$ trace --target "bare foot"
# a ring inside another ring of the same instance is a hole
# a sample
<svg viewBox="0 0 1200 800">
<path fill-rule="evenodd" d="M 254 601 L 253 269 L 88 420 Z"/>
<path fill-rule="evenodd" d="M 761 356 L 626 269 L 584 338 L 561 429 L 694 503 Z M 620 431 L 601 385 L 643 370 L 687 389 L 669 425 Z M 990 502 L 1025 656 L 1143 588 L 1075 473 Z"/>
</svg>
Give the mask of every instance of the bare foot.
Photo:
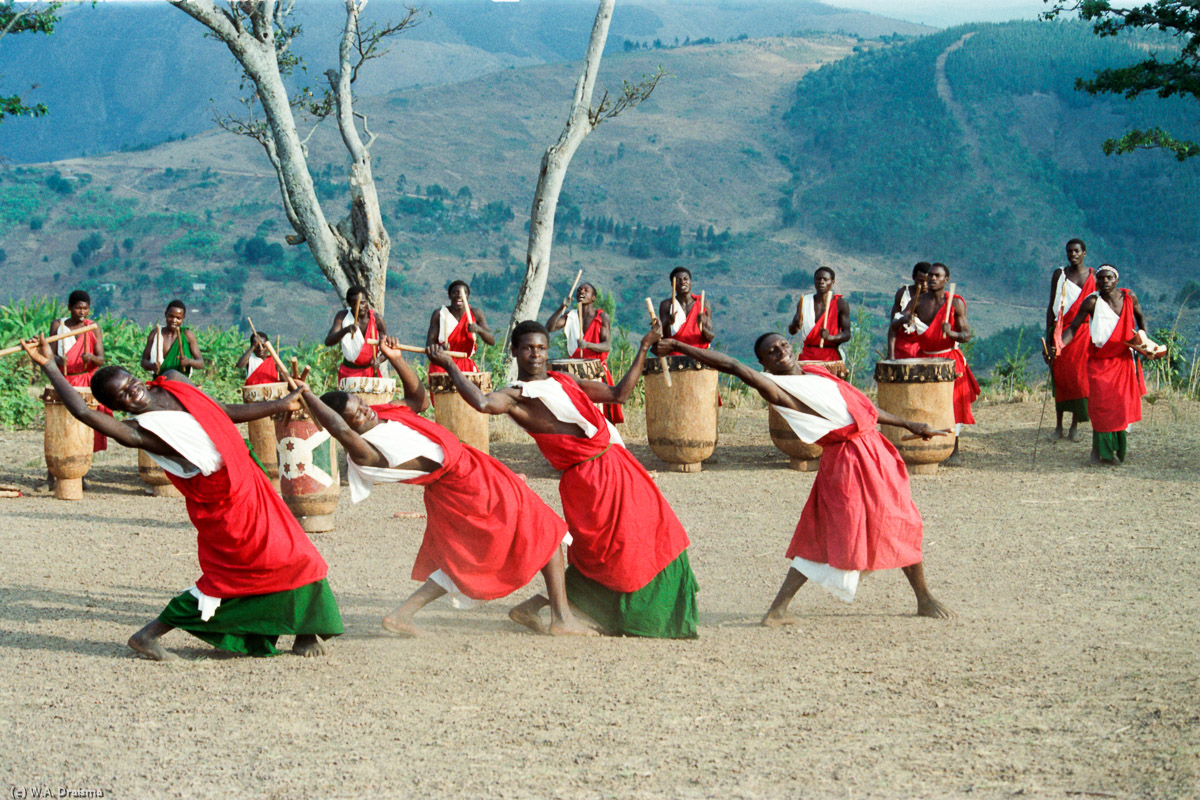
<svg viewBox="0 0 1200 800">
<path fill-rule="evenodd" d="M 129 638 L 127 645 L 135 652 L 148 659 L 161 662 L 177 661 L 179 657 L 165 650 L 160 643 L 158 637 L 145 636 L 140 631 Z"/>
<path fill-rule="evenodd" d="M 594 637 L 599 635 L 598 632 L 584 624 L 577 619 L 572 618 L 559 622 L 552 622 L 548 631 L 550 635 L 557 636 L 575 636 Z"/>
<path fill-rule="evenodd" d="M 383 618 L 382 623 L 382 627 L 386 630 L 394 634 L 404 637 L 414 637 L 421 636 L 425 633 L 413 624 L 411 617 L 393 616 L 388 616 Z"/>
<path fill-rule="evenodd" d="M 784 610 L 770 609 L 764 616 L 761 622 L 762 627 L 775 628 L 800 624 L 800 619 Z"/>
<path fill-rule="evenodd" d="M 316 657 L 328 654 L 325 646 L 316 635 L 301 635 L 296 637 L 292 650 L 294 654 L 304 657 Z"/>
<path fill-rule="evenodd" d="M 1077 434 L 1077 429 L 1073 426 L 1070 430 L 1068 437 L 1070 441 L 1075 442 L 1079 441 Z"/>
<path fill-rule="evenodd" d="M 509 616 L 511 620 L 540 634 L 552 632 L 552 630 L 548 631 L 542 621 L 538 612 L 528 607 L 528 603 L 523 603 L 510 609 Z"/>
<path fill-rule="evenodd" d="M 1065 438 L 1063 429 L 1061 425 L 1056 427 L 1054 437 L 1052 437 L 1056 440 L 1060 440 Z"/>
<path fill-rule="evenodd" d="M 943 461 L 940 465 L 947 467 L 956 467 L 961 466 L 963 462 L 963 458 L 961 452 L 955 451 L 952 455 Z"/>
<path fill-rule="evenodd" d="M 37 494 L 48 494 L 54 489 L 53 478 L 49 478 L 35 485 L 33 492 Z"/>
<path fill-rule="evenodd" d="M 923 600 L 918 601 L 918 616 L 940 619 L 947 619 L 956 618 L 955 614 L 931 596 Z"/>
</svg>

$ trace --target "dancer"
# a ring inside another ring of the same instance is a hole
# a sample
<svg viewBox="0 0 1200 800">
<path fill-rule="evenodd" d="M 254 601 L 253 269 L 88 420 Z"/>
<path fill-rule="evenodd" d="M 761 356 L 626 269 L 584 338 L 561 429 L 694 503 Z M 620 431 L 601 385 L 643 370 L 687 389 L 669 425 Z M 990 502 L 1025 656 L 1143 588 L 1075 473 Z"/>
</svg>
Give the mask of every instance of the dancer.
<svg viewBox="0 0 1200 800">
<path fill-rule="evenodd" d="M 660 302 L 659 309 L 659 319 L 664 321 L 666 335 L 670 335 L 676 339 L 703 349 L 710 347 L 715 337 L 711 304 L 706 302 L 701 304 L 702 297 L 692 294 L 692 275 L 687 268 L 681 266 L 675 268 L 669 275 L 675 293 L 669 298 Z"/>
</svg>

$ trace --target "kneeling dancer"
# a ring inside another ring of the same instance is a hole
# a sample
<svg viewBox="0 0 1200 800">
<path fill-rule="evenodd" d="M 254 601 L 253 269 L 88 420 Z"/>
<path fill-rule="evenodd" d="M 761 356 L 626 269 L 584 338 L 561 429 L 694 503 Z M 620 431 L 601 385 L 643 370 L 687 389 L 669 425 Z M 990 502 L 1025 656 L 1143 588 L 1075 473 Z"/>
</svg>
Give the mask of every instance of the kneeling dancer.
<svg viewBox="0 0 1200 800">
<path fill-rule="evenodd" d="M 178 627 L 222 650 L 260 656 L 275 655 L 279 635 L 295 635 L 293 652 L 307 657 L 325 654 L 321 641 L 344 632 L 339 610 L 326 580 L 327 566 L 260 467 L 253 460 L 235 424 L 298 408 L 296 394 L 275 401 L 243 405 L 220 405 L 197 388 L 182 373 L 172 370 L 145 385 L 120 366 L 105 366 L 94 374 L 90 387 L 97 400 L 112 409 L 134 415 L 133 421 L 121 422 L 89 408 L 61 374 L 43 337 L 37 347 L 27 341 L 23 346 L 44 371 L 74 417 L 124 446 L 146 450 L 185 497 L 188 514 L 197 531 L 198 559 L 202 574 L 194 586 L 173 599 L 158 617 L 128 639 L 131 649 L 159 662 L 177 658 L 161 645 L 160 637 Z"/>
<path fill-rule="evenodd" d="M 642 465 L 626 450 L 616 429 L 606 420 L 594 403 L 624 403 L 640 376 L 648 348 L 662 336 L 657 324 L 644 338 L 627 375 L 614 387 L 598 381 L 581 381 L 564 373 L 547 371 L 548 333 L 538 321 L 521 321 L 512 332 L 512 350 L 518 368 L 518 382 L 486 396 L 464 377 L 439 345 L 429 347 L 430 360 L 446 368 L 464 399 L 483 414 L 507 414 L 531 436 L 551 465 L 562 472 L 559 488 L 565 517 L 572 536 L 566 574 L 567 595 L 570 602 L 612 634 L 668 638 L 696 638 L 696 583 L 686 552 L 689 541 L 680 522 Z M 548 601 L 537 595 L 511 611 L 512 619 L 539 628 L 538 614 Z"/>
<path fill-rule="evenodd" d="M 716 369 L 735 376 L 754 389 L 787 421 L 800 440 L 823 447 L 819 469 L 787 553 L 792 566 L 761 624 L 770 627 L 793 624 L 799 620 L 787 613 L 790 600 L 809 578 L 845 602 L 853 601 L 860 573 L 901 567 L 915 593 L 920 616 L 947 618 L 952 614 L 927 591 L 921 553 L 922 519 L 911 497 L 907 470 L 895 447 L 876 428 L 876 422 L 906 429 L 923 438 L 948 434 L 877 409 L 864 394 L 821 367 L 797 365 L 789 341 L 778 333 L 766 333 L 755 342 L 755 352 L 766 371 L 760 373 L 723 354 L 664 340 L 659 349 L 675 349 Z"/>
<path fill-rule="evenodd" d="M 540 570 L 545 580 L 553 616 L 548 632 L 557 635 L 596 635 L 571 615 L 564 585 L 564 565 L 560 547 L 568 527 L 519 477 L 495 459 L 463 443 L 443 427 L 418 415 L 429 406 L 424 385 L 398 349 L 396 339 L 386 338 L 380 348 L 393 367 L 404 389 L 404 403 L 369 406 L 358 397 L 341 391 L 328 392 L 319 399 L 305 386 L 302 396 L 325 428 L 346 448 L 352 502 L 366 499 L 374 482 L 403 482 L 424 487 L 427 526 L 412 572 L 412 579 L 425 582 L 399 607 L 383 618 L 384 629 L 409 637 L 421 633 L 412 622 L 417 611 L 448 592 L 456 606 L 468 607 L 505 596 L 527 585 Z"/>
</svg>

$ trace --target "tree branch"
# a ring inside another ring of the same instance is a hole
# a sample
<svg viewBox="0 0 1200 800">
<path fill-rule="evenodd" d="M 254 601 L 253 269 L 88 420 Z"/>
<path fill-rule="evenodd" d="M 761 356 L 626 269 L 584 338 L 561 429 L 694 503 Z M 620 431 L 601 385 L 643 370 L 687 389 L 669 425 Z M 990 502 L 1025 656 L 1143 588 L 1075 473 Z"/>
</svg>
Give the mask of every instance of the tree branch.
<svg viewBox="0 0 1200 800">
<path fill-rule="evenodd" d="M 614 101 L 605 88 L 599 103 L 594 107 L 589 109 L 589 120 L 593 128 L 597 126 L 603 121 L 617 117 L 626 110 L 635 107 L 649 98 L 661 79 L 668 75 L 661 65 L 653 75 L 644 75 L 641 81 L 635 85 L 623 79 L 621 93 Z"/>
</svg>

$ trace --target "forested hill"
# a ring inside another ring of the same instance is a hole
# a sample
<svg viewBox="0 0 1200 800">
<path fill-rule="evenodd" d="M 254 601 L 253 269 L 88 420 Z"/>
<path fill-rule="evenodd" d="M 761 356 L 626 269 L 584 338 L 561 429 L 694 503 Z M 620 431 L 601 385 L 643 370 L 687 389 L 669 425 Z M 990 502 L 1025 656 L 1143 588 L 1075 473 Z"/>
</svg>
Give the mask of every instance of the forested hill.
<svg viewBox="0 0 1200 800">
<path fill-rule="evenodd" d="M 792 132 L 792 184 L 781 201 L 786 222 L 852 252 L 891 254 L 946 261 L 957 275 L 978 287 L 981 278 L 997 289 L 1016 288 L 1018 304 L 1044 304 L 1048 270 L 1061 262 L 1064 241 L 1078 235 L 1089 243 L 1089 263 L 1114 262 L 1127 283 L 1169 277 L 1180 282 L 1197 274 L 1197 234 L 1200 229 L 1200 162 L 1182 163 L 1157 151 L 1105 158 L 1100 143 L 1131 126 L 1160 125 L 1194 137 L 1197 133 L 1195 104 L 1149 98 L 1133 102 L 1120 97 L 1096 97 L 1074 90 L 1075 79 L 1144 58 L 1147 49 L 1164 45 L 1162 38 L 1098 39 L 1086 25 L 1020 22 L 955 28 L 825 65 L 799 80 L 786 122 Z M 938 57 L 944 57 L 944 79 L 939 87 Z"/>
</svg>

